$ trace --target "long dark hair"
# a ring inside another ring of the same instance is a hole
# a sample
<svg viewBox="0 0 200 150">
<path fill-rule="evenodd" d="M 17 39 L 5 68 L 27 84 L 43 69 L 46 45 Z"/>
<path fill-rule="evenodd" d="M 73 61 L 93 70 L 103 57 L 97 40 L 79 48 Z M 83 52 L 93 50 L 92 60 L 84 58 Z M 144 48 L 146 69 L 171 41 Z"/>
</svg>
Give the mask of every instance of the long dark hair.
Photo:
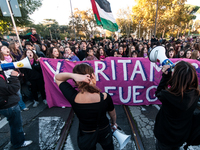
<svg viewBox="0 0 200 150">
<path fill-rule="evenodd" d="M 54 58 L 53 54 L 51 53 L 53 53 L 53 49 L 56 48 L 58 50 L 59 54 L 59 55 L 57 59 L 61 59 L 62 57 L 62 55 L 57 47 L 51 47 L 48 49 L 48 53 L 47 57 L 50 58 Z"/>
<path fill-rule="evenodd" d="M 101 45 L 97 51 L 96 57 L 99 59 L 100 59 L 100 50 L 102 49 L 104 52 L 103 56 L 104 55 L 106 58 L 107 56 L 105 50 Z"/>
<path fill-rule="evenodd" d="M 0 46 L 0 60 L 3 61 L 5 60 L 3 53 L 1 51 L 2 47 L 4 47 L 4 45 Z M 14 60 L 14 59 L 10 51 L 10 54 L 9 54 L 12 59 L 13 62 Z"/>
<path fill-rule="evenodd" d="M 181 61 L 177 63 L 174 68 L 174 72 L 173 75 L 170 80 L 169 80 L 167 85 L 168 85 L 172 86 L 168 89 L 166 86 L 166 90 L 173 94 L 177 96 L 182 96 L 182 99 L 184 94 L 187 90 L 195 89 L 193 90 L 196 90 L 197 94 L 200 95 L 200 91 L 198 85 L 198 79 L 196 71 L 194 67 L 189 63 L 184 61 Z"/>
<path fill-rule="evenodd" d="M 89 74 L 91 77 L 93 73 L 94 75 L 94 69 L 90 66 L 87 64 L 81 63 L 83 64 L 80 64 L 76 65 L 73 69 L 73 73 L 82 74 L 82 75 Z M 87 83 L 83 82 L 79 82 L 78 84 L 75 82 L 78 87 L 79 91 L 82 93 L 86 91 L 90 93 L 99 93 L 101 91 L 97 86 L 91 85 Z"/>
<path fill-rule="evenodd" d="M 20 49 L 16 49 L 15 44 L 15 42 L 11 42 L 9 45 L 9 48 L 11 52 L 14 52 L 12 53 L 18 56 L 23 54 L 22 53 Z"/>
<path fill-rule="evenodd" d="M 21 58 L 21 60 L 25 58 L 26 56 L 27 58 L 27 53 L 26 55 L 27 51 L 31 51 L 33 54 L 33 58 L 36 62 L 38 58 L 38 57 L 34 51 L 30 50 L 26 50 L 23 54 Z"/>
</svg>

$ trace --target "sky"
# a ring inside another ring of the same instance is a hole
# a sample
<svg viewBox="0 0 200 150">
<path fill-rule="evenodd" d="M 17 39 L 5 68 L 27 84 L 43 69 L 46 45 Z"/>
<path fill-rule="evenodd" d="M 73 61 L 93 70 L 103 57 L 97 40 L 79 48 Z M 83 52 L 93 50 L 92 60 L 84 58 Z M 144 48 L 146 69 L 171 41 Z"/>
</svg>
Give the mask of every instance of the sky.
<svg viewBox="0 0 200 150">
<path fill-rule="evenodd" d="M 60 25 L 67 25 L 69 21 L 69 17 L 71 14 L 70 0 L 43 0 L 42 2 L 42 6 L 37 10 L 30 16 L 34 23 L 37 24 L 43 21 L 43 19 L 55 19 L 59 24 Z M 119 9 L 126 9 L 127 7 L 131 7 L 130 8 L 136 4 L 134 0 L 121 0 L 123 1 L 117 0 L 107 0 L 110 2 L 111 8 L 112 11 L 115 18 L 117 18 L 117 13 Z M 72 9 L 77 8 L 80 10 L 86 10 L 90 8 L 92 9 L 91 3 L 90 0 L 71 0 L 72 4 Z M 189 0 L 185 3 L 189 4 L 196 5 L 200 6 L 200 0 Z M 198 15 L 197 19 L 200 19 L 200 15 Z"/>
</svg>

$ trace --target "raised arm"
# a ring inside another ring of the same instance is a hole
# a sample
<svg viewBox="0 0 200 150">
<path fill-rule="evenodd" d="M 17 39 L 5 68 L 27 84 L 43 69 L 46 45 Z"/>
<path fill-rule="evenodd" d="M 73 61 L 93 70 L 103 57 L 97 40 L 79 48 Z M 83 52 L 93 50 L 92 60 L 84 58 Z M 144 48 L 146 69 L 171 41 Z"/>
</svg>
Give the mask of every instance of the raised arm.
<svg viewBox="0 0 200 150">
<path fill-rule="evenodd" d="M 71 73 L 64 72 L 66 73 L 60 73 L 55 76 L 55 81 L 58 86 L 63 82 L 64 82 L 70 79 L 73 79 L 77 82 L 84 82 L 88 83 L 92 80 L 91 79 L 89 74 L 83 75 Z"/>
<path fill-rule="evenodd" d="M 8 79 L 9 83 L 7 83 L 4 79 L 0 77 L 0 83 L 1 81 L 0 88 L 0 95 L 2 96 L 6 96 L 14 94 L 18 93 L 17 92 L 20 88 L 20 80 L 19 82 L 17 75 L 18 77 L 18 72 L 16 71 L 12 71 L 11 73 L 11 77 Z"/>
<path fill-rule="evenodd" d="M 164 88 L 165 90 L 165 87 L 167 83 L 171 77 L 171 74 L 173 73 L 166 71 L 171 67 L 169 65 L 165 65 L 164 67 L 163 65 L 162 72 L 163 72 L 161 81 L 160 82 L 155 93 L 156 94 L 156 98 L 157 96 L 160 101 L 161 99 L 160 100 L 161 95 L 161 92 Z"/>
</svg>

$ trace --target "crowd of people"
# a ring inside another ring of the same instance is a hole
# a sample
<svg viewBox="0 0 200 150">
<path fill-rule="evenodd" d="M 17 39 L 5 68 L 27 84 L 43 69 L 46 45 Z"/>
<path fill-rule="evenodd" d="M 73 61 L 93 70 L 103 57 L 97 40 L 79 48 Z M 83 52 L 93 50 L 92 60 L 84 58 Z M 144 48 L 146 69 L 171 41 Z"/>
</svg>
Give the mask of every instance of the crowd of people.
<svg viewBox="0 0 200 150">
<path fill-rule="evenodd" d="M 17 41 L 6 41 L 1 38 L 0 43 L 0 54 L 1 58 L 0 59 L 1 63 L 8 63 L 14 61 L 18 61 L 28 56 L 30 60 L 33 70 L 25 69 L 21 69 L 19 70 L 22 77 L 21 81 L 22 87 L 22 95 L 20 91 L 18 92 L 21 98 L 20 102 L 20 106 L 21 110 L 28 110 L 22 100 L 22 96 L 28 96 L 28 98 L 34 100 L 33 107 L 37 107 L 39 103 L 37 93 L 38 88 L 40 92 L 44 103 L 47 104 L 46 99 L 44 87 L 44 83 L 39 61 L 41 56 L 42 57 L 57 59 L 63 59 L 74 62 L 78 61 L 103 60 L 107 57 L 139 57 L 148 58 L 148 52 L 156 46 L 160 45 L 165 47 L 166 51 L 166 56 L 169 58 L 184 58 L 200 60 L 200 54 L 199 56 L 200 46 L 200 41 L 199 37 L 188 37 L 182 36 L 175 40 L 172 36 L 169 41 L 163 38 L 157 38 L 152 36 L 151 40 L 147 40 L 143 38 L 139 39 L 135 39 L 131 37 L 127 38 L 123 38 L 117 39 L 116 37 L 112 40 L 108 39 L 104 39 L 99 41 L 91 40 L 86 41 L 82 40 L 78 41 L 72 40 L 41 40 L 35 29 L 33 27 L 31 34 L 23 36 L 20 34 L 22 49 Z M 4 71 L 8 78 L 11 71 Z M 31 88 L 31 92 L 28 92 L 27 87 Z"/>
<path fill-rule="evenodd" d="M 40 58 L 43 57 L 55 59 L 63 59 L 74 62 L 80 61 L 103 60 L 107 57 L 132 57 L 137 59 L 137 57 L 148 58 L 148 53 L 156 46 L 163 46 L 166 50 L 166 56 L 169 58 L 183 58 L 200 60 L 199 50 L 200 52 L 200 41 L 199 37 L 189 37 L 181 36 L 175 40 L 172 36 L 169 40 L 152 36 L 150 40 L 147 40 L 143 38 L 139 39 L 131 37 L 119 38 L 118 40 L 115 36 L 114 40 L 106 39 L 95 41 L 94 39 L 85 41 L 86 40 L 41 40 L 35 29 L 32 29 L 32 33 L 21 37 L 20 35 L 22 48 L 20 47 L 20 43 L 17 41 L 7 41 L 0 38 L 0 59 L 1 63 L 8 63 L 21 60 L 26 57 L 28 57 L 31 63 L 32 69 L 25 69 L 25 68 L 13 70 L 9 70 L 1 72 L 2 81 L 7 80 L 7 81 L 11 80 L 17 76 L 20 76 L 20 81 L 21 85 L 14 89 L 15 93 L 10 94 L 17 96 L 15 101 L 9 103 L 4 106 L 0 107 L 0 111 L 6 109 L 11 109 L 9 108 L 19 106 L 21 110 L 25 111 L 29 110 L 23 101 L 23 96 L 29 97 L 27 98 L 34 101 L 33 107 L 37 107 L 39 103 L 38 92 L 40 92 L 43 102 L 47 105 L 42 71 L 40 65 Z M 70 100 L 69 94 L 74 94 L 70 102 L 75 110 L 77 103 L 85 104 L 85 102 L 82 98 L 76 99 L 74 95 L 84 95 L 86 91 L 85 98 L 89 95 L 93 95 L 97 97 L 97 101 L 92 99 L 87 103 L 91 103 L 92 106 L 94 102 L 100 102 L 101 105 L 102 98 L 108 106 L 104 109 L 104 113 L 109 110 L 112 121 L 112 127 L 117 126 L 116 121 L 116 116 L 111 97 L 106 93 L 98 95 L 100 91 L 98 88 L 90 89 L 90 81 L 93 81 L 92 85 L 96 86 L 96 79 L 94 75 L 94 71 L 88 66 L 83 65 L 82 68 L 87 67 L 89 76 L 79 76 L 75 79 L 75 75 L 72 77 L 70 73 L 56 75 L 56 82 L 66 98 Z M 76 111 L 80 120 L 84 122 L 80 127 L 81 133 L 85 135 L 88 131 L 96 129 L 96 123 L 92 122 L 94 126 L 89 127 L 83 125 L 87 122 L 82 120 L 80 110 L 77 109 Z M 22 137 L 21 141 L 16 141 L 13 139 L 12 143 L 17 148 L 26 146 L 32 143 L 32 141 L 24 141 L 23 131 L 20 131 Z M 78 86 L 84 91 L 79 91 L 79 93 L 64 81 L 71 78 L 73 78 Z M 163 141 L 156 129 L 155 134 L 158 139 L 157 147 L 163 147 L 162 143 L 171 145 Z M 103 135 L 111 132 L 108 121 L 103 115 L 107 123 L 100 126 L 107 130 L 101 135 Z M 101 142 L 102 147 L 110 146 L 113 150 L 112 138 L 110 135 L 108 140 L 110 144 L 105 145 L 105 141 L 98 140 Z M 82 86 L 82 82 L 81 85 L 79 81 L 89 83 L 87 86 Z M 84 75 L 80 69 L 73 72 Z M 198 86 L 194 86 L 197 92 L 196 97 L 199 96 Z M 66 91 L 66 86 L 73 92 Z M 159 92 L 159 88 L 157 92 L 157 97 L 160 97 Z M 190 85 L 184 89 L 189 91 Z M 157 117 L 156 125 L 160 122 Z M 183 64 L 182 67 L 187 66 L 189 64 Z M 192 116 L 194 108 L 190 111 Z M 11 134 L 11 140 L 15 136 Z M 181 90 L 182 96 L 185 91 Z M 84 81 L 86 77 L 89 81 Z M 196 98 L 195 107 L 198 100 Z M 162 72 L 167 74 L 166 70 Z M 198 79 L 193 82 L 197 83 Z M 23 128 L 21 124 L 19 128 Z M 95 145 L 94 147 L 90 149 L 95 149 Z M 96 110 L 95 113 L 99 114 Z M 18 105 L 15 105 L 17 101 Z M 181 145 L 177 145 L 178 148 Z M 11 83 L 6 83 L 10 85 Z M 94 120 L 94 116 L 92 116 Z"/>
</svg>

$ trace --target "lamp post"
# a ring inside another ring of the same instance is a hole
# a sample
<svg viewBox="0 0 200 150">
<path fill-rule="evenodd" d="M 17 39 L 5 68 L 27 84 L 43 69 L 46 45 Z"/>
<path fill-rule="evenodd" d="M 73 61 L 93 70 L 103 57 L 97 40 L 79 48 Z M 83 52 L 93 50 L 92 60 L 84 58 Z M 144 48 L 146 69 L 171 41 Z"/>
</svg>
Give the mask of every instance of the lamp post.
<svg viewBox="0 0 200 150">
<path fill-rule="evenodd" d="M 15 30 L 17 37 L 17 38 L 19 42 L 20 48 L 23 50 L 21 42 L 19 36 L 16 26 L 15 21 L 13 15 L 12 8 L 11 10 L 10 0 L 6 0 L 7 5 L 10 13 L 12 22 L 15 29 Z"/>
<path fill-rule="evenodd" d="M 155 24 L 154 36 L 156 37 L 156 30 L 157 18 L 158 5 L 158 0 L 157 0 L 156 11 Z"/>
<path fill-rule="evenodd" d="M 140 38 L 140 27 L 141 21 L 139 21 L 139 40 Z"/>
<path fill-rule="evenodd" d="M 76 35 L 74 22 L 74 17 L 73 13 L 71 0 L 70 1 L 71 11 L 73 23 L 74 30 L 75 40 L 76 42 Z"/>
<path fill-rule="evenodd" d="M 51 25 L 47 25 L 48 28 L 49 26 L 49 31 L 51 40 L 52 40 L 52 36 L 51 29 L 50 30 Z"/>
</svg>

